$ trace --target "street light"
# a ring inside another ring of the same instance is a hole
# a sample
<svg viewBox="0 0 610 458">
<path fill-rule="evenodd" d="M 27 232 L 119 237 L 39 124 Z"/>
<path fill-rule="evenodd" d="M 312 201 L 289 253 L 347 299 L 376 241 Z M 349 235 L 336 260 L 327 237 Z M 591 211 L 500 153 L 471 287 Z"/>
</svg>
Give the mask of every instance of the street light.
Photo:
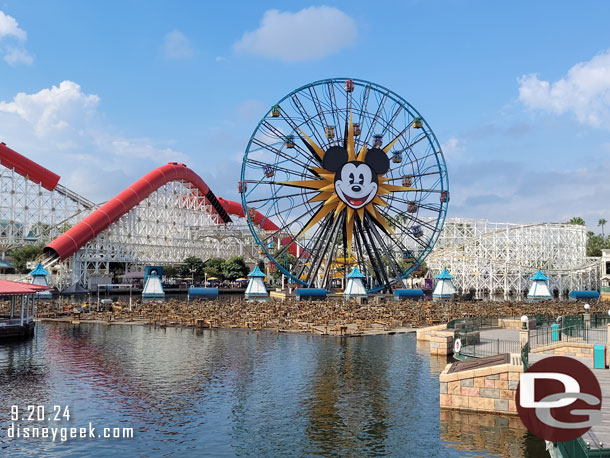
<svg viewBox="0 0 610 458">
<path fill-rule="evenodd" d="M 522 317 L 521 315 L 522 329 L 527 329 L 528 316 L 524 315 Z"/>
<path fill-rule="evenodd" d="M 586 312 L 587 314 L 590 308 L 590 305 L 586 303 L 584 304 L 584 308 Z"/>
</svg>

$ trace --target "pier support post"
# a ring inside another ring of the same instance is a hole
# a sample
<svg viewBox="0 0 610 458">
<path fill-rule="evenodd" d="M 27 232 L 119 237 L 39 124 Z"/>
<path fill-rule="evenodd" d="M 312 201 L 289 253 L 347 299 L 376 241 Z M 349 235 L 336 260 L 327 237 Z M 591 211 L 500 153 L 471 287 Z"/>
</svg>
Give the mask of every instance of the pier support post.
<svg viewBox="0 0 610 458">
<path fill-rule="evenodd" d="M 23 326 L 24 320 L 24 311 L 25 303 L 24 305 L 25 300 L 25 296 L 21 296 L 21 301 L 20 320 L 20 325 Z"/>
<path fill-rule="evenodd" d="M 590 329 L 591 325 L 591 318 L 589 313 L 587 311 L 583 316 L 584 325 L 585 329 Z"/>
</svg>

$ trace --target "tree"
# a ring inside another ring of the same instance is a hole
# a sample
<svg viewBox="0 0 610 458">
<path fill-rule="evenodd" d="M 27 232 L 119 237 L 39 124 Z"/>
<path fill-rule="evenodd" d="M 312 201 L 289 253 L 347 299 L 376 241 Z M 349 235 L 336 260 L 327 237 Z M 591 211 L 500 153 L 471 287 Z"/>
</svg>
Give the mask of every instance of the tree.
<svg viewBox="0 0 610 458">
<path fill-rule="evenodd" d="M 583 218 L 581 217 L 574 217 L 567 221 L 567 224 L 584 225 L 582 226 L 586 225 L 586 224 Z"/>
<path fill-rule="evenodd" d="M 274 256 L 274 258 L 278 264 L 285 268 L 286 270 L 290 270 L 290 266 L 294 266 L 296 262 L 296 257 L 287 251 L 283 251 L 279 256 Z M 270 276 L 276 280 L 276 281 L 280 279 L 282 275 L 282 273 L 279 269 L 275 272 L 271 272 Z"/>
<path fill-rule="evenodd" d="M 204 273 L 205 263 L 201 259 L 197 257 L 192 256 L 185 259 L 183 264 L 178 269 L 178 271 L 182 277 L 189 277 L 193 276 L 194 279 L 203 277 Z"/>
<path fill-rule="evenodd" d="M 163 274 L 165 278 L 171 278 L 175 277 L 179 275 L 179 270 L 180 269 L 175 266 L 171 265 L 164 266 L 163 273 Z"/>
<path fill-rule="evenodd" d="M 602 235 L 602 239 L 604 236 L 604 227 L 607 222 L 608 221 L 603 218 L 600 218 L 598 222 L 598 226 L 601 226 Z"/>
<path fill-rule="evenodd" d="M 205 262 L 204 268 L 204 272 L 206 273 L 208 277 L 214 277 L 218 278 L 222 281 L 224 279 L 223 266 L 225 261 L 221 258 L 211 258 Z"/>
<path fill-rule="evenodd" d="M 610 237 L 605 238 L 601 235 L 595 234 L 590 230 L 587 234 L 587 242 L 586 255 L 591 257 L 596 256 L 601 256 L 602 253 L 601 250 L 610 248 Z"/>
<path fill-rule="evenodd" d="M 241 277 L 245 277 L 249 272 L 249 270 L 244 261 L 243 257 L 233 257 L 223 263 L 222 272 L 225 278 L 230 280 L 234 280 Z"/>
<path fill-rule="evenodd" d="M 13 250 L 12 249 L 11 254 L 12 260 L 16 271 L 20 273 L 27 273 L 30 269 L 27 268 L 27 263 L 36 260 L 43 252 L 43 245 L 27 245 Z"/>
</svg>

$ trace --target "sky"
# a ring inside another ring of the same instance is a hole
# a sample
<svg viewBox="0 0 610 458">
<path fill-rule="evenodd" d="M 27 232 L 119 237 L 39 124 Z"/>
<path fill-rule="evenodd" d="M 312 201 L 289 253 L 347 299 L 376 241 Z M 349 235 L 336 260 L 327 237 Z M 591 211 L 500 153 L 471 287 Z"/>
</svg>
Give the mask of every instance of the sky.
<svg viewBox="0 0 610 458">
<path fill-rule="evenodd" d="M 236 200 L 241 160 L 253 130 L 270 106 L 294 89 L 312 81 L 334 77 L 352 77 L 371 81 L 394 90 L 424 115 L 442 145 L 448 168 L 451 196 L 448 217 L 482 218 L 500 222 L 561 222 L 580 215 L 596 233 L 599 218 L 610 219 L 610 36 L 607 31 L 610 1 L 528 1 L 446 0 L 303 2 L 106 1 L 102 2 L 0 0 L 0 141 L 60 175 L 60 183 L 99 203 L 108 199 L 152 169 L 169 161 L 184 162 L 201 176 L 219 197 Z"/>
</svg>

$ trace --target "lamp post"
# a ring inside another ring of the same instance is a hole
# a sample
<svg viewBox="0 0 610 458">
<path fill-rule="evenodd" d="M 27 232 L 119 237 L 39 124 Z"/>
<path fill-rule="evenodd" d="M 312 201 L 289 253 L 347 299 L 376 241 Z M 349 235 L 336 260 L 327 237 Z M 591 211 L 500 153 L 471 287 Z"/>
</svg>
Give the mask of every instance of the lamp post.
<svg viewBox="0 0 610 458">
<path fill-rule="evenodd" d="M 585 330 L 590 328 L 590 322 L 591 320 L 589 311 L 590 307 L 590 305 L 586 303 L 584 306 L 585 312 L 583 316 Z"/>
<path fill-rule="evenodd" d="M 522 324 L 520 332 L 520 343 L 521 347 L 524 347 L 529 341 L 529 328 L 528 323 L 529 319 L 526 315 L 522 315 L 524 316 L 521 316 L 521 322 Z"/>
</svg>

